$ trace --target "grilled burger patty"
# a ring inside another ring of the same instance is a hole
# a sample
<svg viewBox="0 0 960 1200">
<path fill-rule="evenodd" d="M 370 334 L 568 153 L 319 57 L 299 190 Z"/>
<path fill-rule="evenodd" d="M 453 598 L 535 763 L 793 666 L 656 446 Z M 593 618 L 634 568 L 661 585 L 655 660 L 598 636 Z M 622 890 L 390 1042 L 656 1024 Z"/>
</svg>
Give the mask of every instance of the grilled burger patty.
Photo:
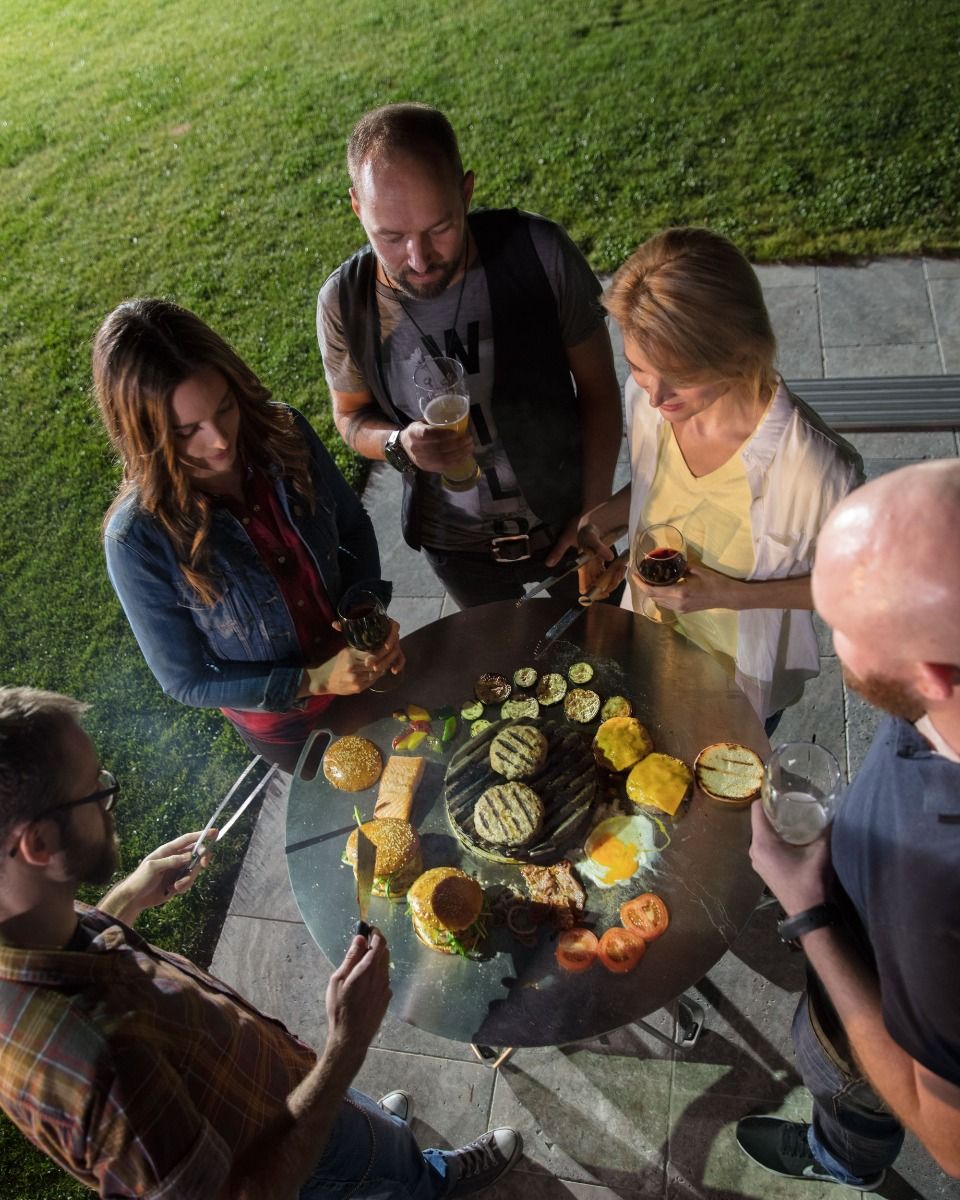
<svg viewBox="0 0 960 1200">
<path fill-rule="evenodd" d="M 521 847 L 529 843 L 540 829 L 544 814 L 543 803 L 534 791 L 523 783 L 509 782 L 489 787 L 478 799 L 474 812 L 474 822 L 477 833 L 486 841 L 495 845 Z"/>
<path fill-rule="evenodd" d="M 548 755 L 548 741 L 539 729 L 530 725 L 511 725 L 501 731 L 494 737 L 490 747 L 490 765 L 492 769 L 509 780 L 533 778 L 543 767 Z"/>
</svg>

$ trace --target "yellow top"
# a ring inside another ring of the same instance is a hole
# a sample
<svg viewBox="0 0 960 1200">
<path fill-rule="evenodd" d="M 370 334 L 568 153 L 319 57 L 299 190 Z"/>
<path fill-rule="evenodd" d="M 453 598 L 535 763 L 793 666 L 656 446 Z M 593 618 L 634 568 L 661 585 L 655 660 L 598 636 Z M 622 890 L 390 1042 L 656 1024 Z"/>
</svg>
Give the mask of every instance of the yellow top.
<svg viewBox="0 0 960 1200">
<path fill-rule="evenodd" d="M 699 478 L 690 473 L 669 423 L 665 421 L 660 424 L 656 472 L 642 511 L 643 526 L 659 523 L 668 523 L 678 528 L 686 540 L 690 556 L 701 561 L 707 567 L 739 580 L 748 577 L 755 566 L 755 557 L 750 518 L 751 494 L 741 456 L 737 453 L 717 469 Z M 737 650 L 737 614 L 734 610 L 713 609 L 678 616 L 676 628 L 697 645 L 709 652 L 732 674 Z"/>
</svg>

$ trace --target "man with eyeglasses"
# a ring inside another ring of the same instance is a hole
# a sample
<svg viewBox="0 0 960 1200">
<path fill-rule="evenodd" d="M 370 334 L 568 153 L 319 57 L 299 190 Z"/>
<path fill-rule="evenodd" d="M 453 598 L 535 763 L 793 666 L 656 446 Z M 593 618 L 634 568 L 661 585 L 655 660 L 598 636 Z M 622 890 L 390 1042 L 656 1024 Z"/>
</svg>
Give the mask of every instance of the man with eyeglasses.
<svg viewBox="0 0 960 1200">
<path fill-rule="evenodd" d="M 521 1155 L 521 1138 L 511 1129 L 495 1129 L 456 1151 L 419 1150 L 408 1126 L 410 1097 L 394 1091 L 378 1104 L 349 1087 L 383 1018 L 390 996 L 388 950 L 380 931 L 355 939 L 326 989 L 327 1040 L 320 1055 L 227 987 L 181 957 L 157 949 L 129 928 L 142 911 L 190 888 L 202 861 L 184 876 L 198 833 L 186 834 L 155 850 L 93 909 L 74 900 L 79 885 L 107 883 L 120 860 L 111 813 L 120 785 L 99 763 L 93 744 L 78 723 L 85 706 L 67 697 L 31 688 L 0 688 L 0 1106 L 27 1137 L 56 1162 L 103 1197 L 202 1200 L 394 1196 L 437 1200 L 474 1194 L 509 1170 Z"/>
</svg>

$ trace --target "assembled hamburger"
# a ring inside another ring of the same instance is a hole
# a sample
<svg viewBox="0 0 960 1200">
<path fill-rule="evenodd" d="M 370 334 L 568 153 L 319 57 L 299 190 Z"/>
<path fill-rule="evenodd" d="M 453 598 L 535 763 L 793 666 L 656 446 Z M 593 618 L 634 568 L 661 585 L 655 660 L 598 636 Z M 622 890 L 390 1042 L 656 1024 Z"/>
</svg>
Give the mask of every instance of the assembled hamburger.
<svg viewBox="0 0 960 1200">
<path fill-rule="evenodd" d="M 376 848 L 376 856 L 372 894 L 394 900 L 401 899 L 422 870 L 422 861 L 419 834 L 408 821 L 394 818 L 384 818 L 368 821 L 352 831 L 348 839 L 343 859 L 356 870 L 358 831 L 362 831 Z"/>
<path fill-rule="evenodd" d="M 484 900 L 483 889 L 477 881 L 454 867 L 438 867 L 423 873 L 411 886 L 408 893 L 408 901 L 415 933 L 426 946 L 441 953 L 469 956 L 483 938 L 485 931 L 480 919 Z"/>
</svg>

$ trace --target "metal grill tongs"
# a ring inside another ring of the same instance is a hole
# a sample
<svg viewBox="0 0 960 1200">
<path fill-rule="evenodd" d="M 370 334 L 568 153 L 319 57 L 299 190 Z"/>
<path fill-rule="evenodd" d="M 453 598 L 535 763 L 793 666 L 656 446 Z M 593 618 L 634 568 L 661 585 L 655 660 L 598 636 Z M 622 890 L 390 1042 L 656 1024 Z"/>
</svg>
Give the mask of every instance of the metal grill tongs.
<svg viewBox="0 0 960 1200">
<path fill-rule="evenodd" d="M 516 603 L 517 608 L 521 607 L 526 601 L 553 586 L 599 556 L 599 551 L 589 550 L 583 552 L 573 561 L 572 565 L 542 581 L 524 594 Z M 609 547 L 626 534 L 628 530 L 627 526 L 620 526 L 606 532 L 601 539 L 605 546 Z"/>
<path fill-rule="evenodd" d="M 172 884 L 194 870 L 204 852 L 207 835 L 241 786 L 263 759 L 258 755 L 247 766 L 230 788 L 226 795 L 216 808 L 206 823 L 193 847 L 189 863 L 174 873 L 167 890 L 172 889 Z M 277 770 L 276 766 L 271 765 L 264 775 L 256 782 L 251 790 L 222 827 L 218 831 L 213 844 L 221 841 L 252 802 L 259 795 L 274 776 Z"/>
<path fill-rule="evenodd" d="M 600 579 L 592 590 L 578 598 L 578 604 L 573 606 L 552 625 L 546 631 L 538 641 L 533 652 L 533 659 L 540 658 L 553 643 L 568 629 L 585 610 L 597 600 L 600 587 Z M 606 565 L 605 571 L 611 570 L 615 565 L 628 562 L 629 551 L 624 551 Z"/>
</svg>

